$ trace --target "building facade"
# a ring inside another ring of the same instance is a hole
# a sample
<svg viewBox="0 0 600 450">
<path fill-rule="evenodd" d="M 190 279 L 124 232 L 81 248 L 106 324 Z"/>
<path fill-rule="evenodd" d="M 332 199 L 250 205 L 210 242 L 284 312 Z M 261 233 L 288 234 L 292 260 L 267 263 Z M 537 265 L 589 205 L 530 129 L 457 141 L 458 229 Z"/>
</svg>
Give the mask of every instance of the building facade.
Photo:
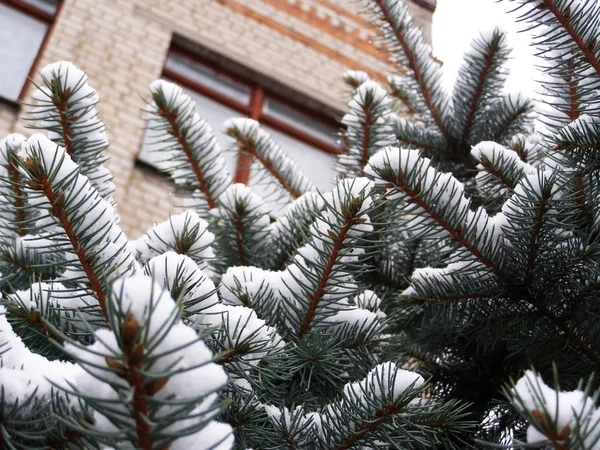
<svg viewBox="0 0 600 450">
<path fill-rule="evenodd" d="M 354 0 L 0 0 L 0 138 L 10 132 L 29 133 L 24 119 L 33 90 L 28 78 L 39 80 L 38 70 L 46 64 L 61 60 L 71 61 L 88 74 L 91 84 L 100 94 L 99 110 L 110 141 L 108 169 L 113 173 L 123 230 L 132 238 L 136 238 L 154 223 L 162 221 L 178 209 L 172 183 L 156 169 L 160 165 L 146 149 L 144 142 L 144 100 L 148 98 L 148 84 L 160 77 L 179 83 L 197 101 L 198 111 L 214 128 L 223 147 L 228 147 L 227 139 L 221 132 L 225 118 L 245 116 L 259 120 L 319 186 L 332 171 L 334 154 L 339 150 L 332 135 L 343 112 L 348 93 L 342 81 L 342 74 L 349 69 L 365 71 L 378 81 L 393 71 L 385 55 L 372 44 L 377 31 L 359 9 L 364 6 Z M 435 0 L 408 0 L 413 14 L 429 39 Z M 252 176 L 232 154 L 227 153 L 228 166 L 237 181 L 252 183 Z"/>
</svg>

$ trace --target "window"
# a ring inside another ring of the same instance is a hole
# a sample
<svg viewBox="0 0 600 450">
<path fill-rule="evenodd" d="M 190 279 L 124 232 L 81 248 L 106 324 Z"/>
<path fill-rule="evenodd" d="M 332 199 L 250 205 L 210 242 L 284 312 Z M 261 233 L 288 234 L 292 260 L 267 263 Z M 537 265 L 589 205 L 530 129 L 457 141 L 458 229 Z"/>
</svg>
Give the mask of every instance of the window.
<svg viewBox="0 0 600 450">
<path fill-rule="evenodd" d="M 23 92 L 25 84 L 51 24 L 55 18 L 60 0 L 0 0 L 0 68 L 0 98 L 15 102 L 19 100 Z"/>
<path fill-rule="evenodd" d="M 197 111 L 212 127 L 223 150 L 228 169 L 235 175 L 235 181 L 254 185 L 248 157 L 242 154 L 238 159 L 233 152 L 227 152 L 233 145 L 233 141 L 223 133 L 223 123 L 228 119 L 235 117 L 246 116 L 259 121 L 264 130 L 271 134 L 274 139 L 292 158 L 317 187 L 323 190 L 331 188 L 330 182 L 334 177 L 335 154 L 341 152 L 335 137 L 339 127 L 334 119 L 314 110 L 308 111 L 271 90 L 266 84 L 247 80 L 202 61 L 185 51 L 177 48 L 170 50 L 163 73 L 163 78 L 177 83 L 196 101 Z M 139 160 L 160 168 L 160 156 L 147 150 L 149 144 L 145 143 L 139 156 Z"/>
</svg>

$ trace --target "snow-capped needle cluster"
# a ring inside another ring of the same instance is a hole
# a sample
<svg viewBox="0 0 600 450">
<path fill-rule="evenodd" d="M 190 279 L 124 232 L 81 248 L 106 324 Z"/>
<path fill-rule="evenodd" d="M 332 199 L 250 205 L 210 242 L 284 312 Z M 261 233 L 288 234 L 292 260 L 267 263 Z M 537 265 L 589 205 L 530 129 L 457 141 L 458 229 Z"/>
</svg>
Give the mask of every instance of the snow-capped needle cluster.
<svg viewBox="0 0 600 450">
<path fill-rule="evenodd" d="M 321 192 L 259 123 L 243 117 L 227 121 L 222 128 L 235 142 L 229 150 L 250 165 L 250 185 L 233 183 L 214 132 L 201 116 L 202 110 L 182 88 L 159 79 L 149 86 L 147 143 L 159 168 L 171 175 L 186 208 L 132 242 L 122 232 L 112 196 L 114 187 L 104 166 L 108 141 L 96 109 L 98 98 L 85 73 L 63 61 L 44 67 L 31 118 L 44 134 L 5 136 L 0 144 L 0 449 L 302 449 L 476 449 L 486 445 L 564 450 L 600 450 L 599 374 L 600 198 L 600 9 L 594 0 L 514 0 L 525 26 L 540 31 L 535 40 L 545 78 L 536 110 L 540 121 L 533 127 L 534 100 L 503 89 L 509 52 L 504 31 L 494 28 L 477 33 L 451 93 L 441 87 L 441 69 L 400 0 L 369 0 L 374 17 L 383 29 L 383 41 L 398 69 L 381 87 L 366 72 L 349 71 L 343 76 L 352 97 L 342 121 L 336 179 L 331 190 Z"/>
<path fill-rule="evenodd" d="M 235 139 L 236 150 L 240 153 L 250 155 L 255 160 L 250 169 L 252 176 L 252 186 L 261 187 L 266 200 L 276 201 L 281 200 L 287 201 L 298 198 L 303 194 L 314 189 L 312 181 L 303 174 L 296 164 L 272 138 L 269 134 L 259 127 L 259 123 L 253 120 L 244 118 L 238 118 L 225 121 L 224 128 L 229 136 Z"/>
<path fill-rule="evenodd" d="M 38 102 L 32 113 L 32 119 L 36 120 L 40 129 L 46 130 L 51 140 L 64 147 L 73 160 L 79 165 L 81 173 L 89 178 L 94 187 L 104 199 L 114 205 L 113 194 L 115 189 L 110 172 L 102 165 L 108 159 L 103 153 L 109 145 L 104 125 L 99 118 L 96 106 L 99 100 L 98 92 L 89 85 L 87 75 L 70 62 L 62 61 L 45 66 L 41 71 L 42 83 L 33 94 L 33 98 Z"/>
</svg>

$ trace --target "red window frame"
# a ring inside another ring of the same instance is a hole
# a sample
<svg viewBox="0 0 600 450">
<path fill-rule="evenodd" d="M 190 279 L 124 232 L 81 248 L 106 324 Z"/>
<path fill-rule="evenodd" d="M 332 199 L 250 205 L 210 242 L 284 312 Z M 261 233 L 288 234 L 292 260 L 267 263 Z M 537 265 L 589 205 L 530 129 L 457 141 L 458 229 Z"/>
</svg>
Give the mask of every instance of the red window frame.
<svg viewBox="0 0 600 450">
<path fill-rule="evenodd" d="M 47 25 L 46 32 L 38 50 L 37 54 L 29 70 L 27 78 L 24 81 L 16 103 L 21 103 L 24 99 L 26 93 L 29 86 L 28 80 L 31 80 L 36 73 L 40 58 L 46 47 L 57 18 L 64 4 L 64 0 L 57 0 L 57 6 L 54 13 L 49 13 L 34 6 L 22 0 L 0 0 L 0 4 L 4 5 Z M 12 101 L 5 99 L 0 93 L 0 99 L 8 101 L 12 103 Z"/>
<path fill-rule="evenodd" d="M 207 97 L 226 106 L 236 110 L 252 119 L 256 120 L 265 125 L 269 126 L 313 147 L 326 153 L 334 155 L 342 153 L 341 148 L 329 142 L 324 141 L 308 133 L 263 112 L 266 97 L 272 99 L 303 114 L 308 113 L 305 108 L 258 83 L 249 81 L 232 72 L 225 70 L 189 51 L 180 47 L 172 45 L 168 54 L 176 54 L 198 63 L 236 82 L 248 87 L 250 94 L 250 98 L 248 104 L 241 103 L 209 87 L 165 66 L 163 70 L 162 77 Z M 236 166 L 235 182 L 247 184 L 250 176 L 249 169 L 253 156 L 239 153 Z M 311 118 L 316 118 L 323 123 L 331 126 L 334 131 L 339 128 L 339 123 L 334 119 L 321 113 L 309 110 Z"/>
</svg>

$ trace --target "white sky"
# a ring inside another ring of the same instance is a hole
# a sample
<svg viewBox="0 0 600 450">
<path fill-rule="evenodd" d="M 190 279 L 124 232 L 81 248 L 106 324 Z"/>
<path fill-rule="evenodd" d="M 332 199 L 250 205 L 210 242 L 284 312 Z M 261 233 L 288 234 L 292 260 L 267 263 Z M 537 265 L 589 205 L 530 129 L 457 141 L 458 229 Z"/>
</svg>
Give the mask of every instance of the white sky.
<svg viewBox="0 0 600 450">
<path fill-rule="evenodd" d="M 472 39 L 483 29 L 488 29 L 498 24 L 509 33 L 508 42 L 513 49 L 512 58 L 508 66 L 510 73 L 505 89 L 510 92 L 521 91 L 534 96 L 536 72 L 533 64 L 532 49 L 528 47 L 529 38 L 527 34 L 516 32 L 527 25 L 520 23 L 515 23 L 514 19 L 517 14 L 505 14 L 517 4 L 505 0 L 499 3 L 494 0 L 439 0 L 433 18 L 432 38 L 434 54 L 444 62 L 445 86 L 450 89 L 462 60 L 462 54 L 468 47 Z"/>
</svg>

